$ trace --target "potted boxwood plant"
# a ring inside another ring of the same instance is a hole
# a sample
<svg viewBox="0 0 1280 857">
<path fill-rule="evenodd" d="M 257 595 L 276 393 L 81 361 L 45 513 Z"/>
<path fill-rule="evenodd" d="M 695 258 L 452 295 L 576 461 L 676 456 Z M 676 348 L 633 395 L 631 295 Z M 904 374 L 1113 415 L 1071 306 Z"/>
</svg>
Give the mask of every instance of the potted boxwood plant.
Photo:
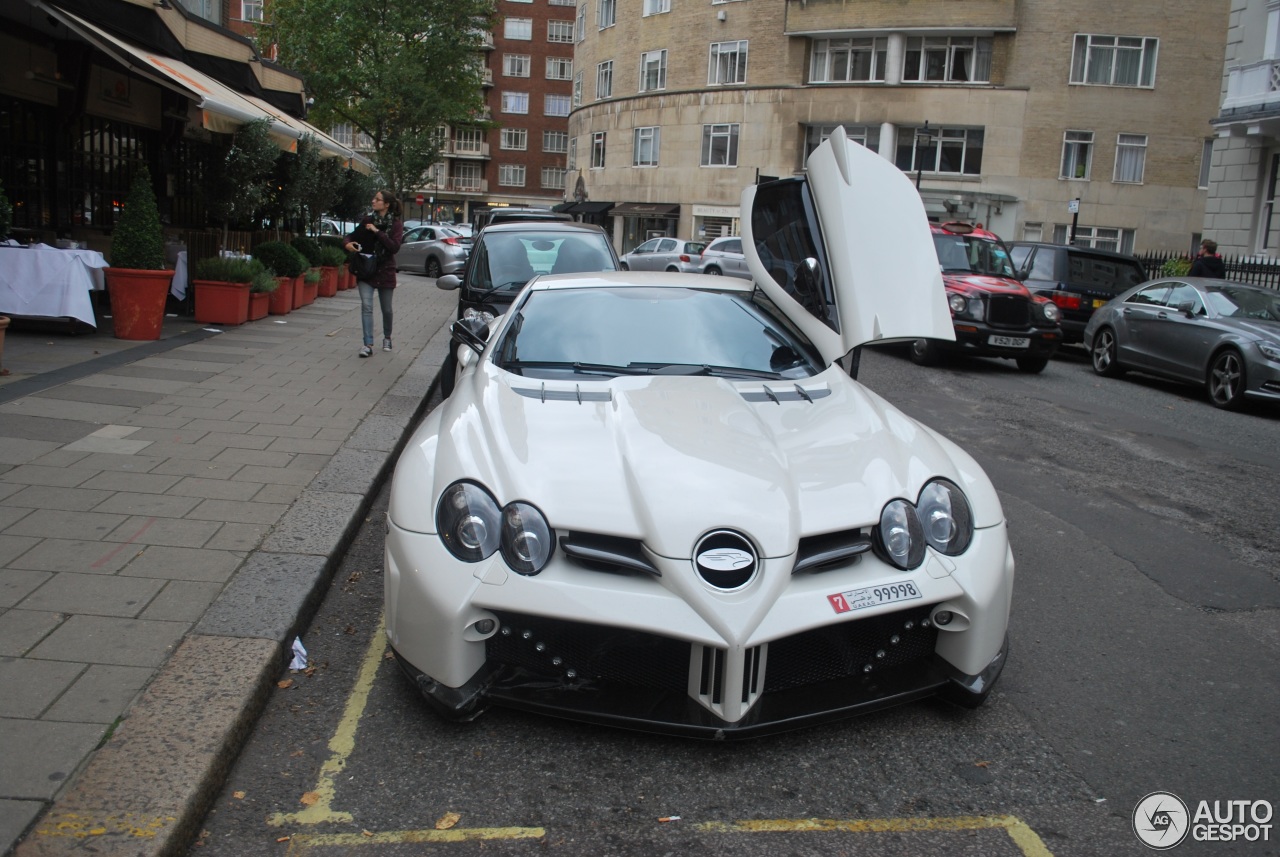
<svg viewBox="0 0 1280 857">
<path fill-rule="evenodd" d="M 320 263 L 322 276 L 319 294 L 325 297 L 333 297 L 337 292 L 339 285 L 339 275 L 345 268 L 346 252 L 340 248 L 329 246 L 322 246 L 320 250 Z"/>
<path fill-rule="evenodd" d="M 196 321 L 205 324 L 239 325 L 249 320 L 250 287 L 255 271 L 262 269 L 262 264 L 256 260 L 215 256 L 198 260 L 193 267 L 193 283 Z"/>
<path fill-rule="evenodd" d="M 173 274 L 165 268 L 165 252 L 163 231 L 148 169 L 143 164 L 135 173 L 123 212 L 113 231 L 110 264 L 105 271 L 115 336 L 127 340 L 158 340 L 161 335 L 166 301 Z"/>
<path fill-rule="evenodd" d="M 320 268 L 308 268 L 304 273 L 302 277 L 303 287 L 303 305 L 308 305 L 312 303 L 316 300 L 320 283 L 322 278 L 322 272 Z"/>
<path fill-rule="evenodd" d="M 301 276 L 306 268 L 306 260 L 301 254 L 288 244 L 281 241 L 266 241 L 253 248 L 253 257 L 274 273 L 278 283 L 278 287 L 270 302 L 270 314 L 286 314 L 291 310 L 302 306 L 302 289 Z"/>
<path fill-rule="evenodd" d="M 251 279 L 249 293 L 249 306 L 248 317 L 250 321 L 257 320 L 264 318 L 269 314 L 270 301 L 273 293 L 277 291 L 278 283 L 272 272 L 258 263 Z"/>
</svg>

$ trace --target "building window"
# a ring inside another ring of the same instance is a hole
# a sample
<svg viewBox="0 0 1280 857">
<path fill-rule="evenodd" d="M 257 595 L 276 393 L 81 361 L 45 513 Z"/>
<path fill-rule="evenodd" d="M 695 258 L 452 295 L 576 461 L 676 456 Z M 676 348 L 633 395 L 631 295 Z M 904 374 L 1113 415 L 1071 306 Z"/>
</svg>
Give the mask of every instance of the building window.
<svg viewBox="0 0 1280 857">
<path fill-rule="evenodd" d="M 569 115 L 571 108 L 571 97 L 568 95 L 552 94 L 546 94 L 544 104 L 544 115 L 562 117 Z"/>
<path fill-rule="evenodd" d="M 643 5 L 643 16 L 669 12 L 671 7 L 671 0 L 644 0 Z"/>
<path fill-rule="evenodd" d="M 569 148 L 566 160 L 566 166 L 569 171 L 577 168 L 577 138 L 574 137 L 569 140 Z"/>
<path fill-rule="evenodd" d="M 528 114 L 529 100 L 529 93 L 513 92 L 503 92 L 502 99 L 501 109 L 503 113 L 524 114 Z"/>
<path fill-rule="evenodd" d="M 663 50 L 646 52 L 641 54 L 639 91 L 644 92 L 665 89 L 666 75 L 667 51 Z"/>
<path fill-rule="evenodd" d="M 612 89 L 613 61 L 607 61 L 597 65 L 596 96 L 597 100 L 611 97 Z"/>
<path fill-rule="evenodd" d="M 737 167 L 739 124 L 734 124 L 716 124 L 703 126 L 702 150 L 700 164 L 709 167 Z"/>
<path fill-rule="evenodd" d="M 992 49 L 992 39 L 980 37 L 909 37 L 906 41 L 903 75 L 903 81 L 952 82 L 986 82 L 990 80 Z"/>
<path fill-rule="evenodd" d="M 1201 190 L 1209 188 L 1210 172 L 1214 143 L 1213 139 L 1208 139 L 1204 141 L 1198 186 Z"/>
<path fill-rule="evenodd" d="M 863 82 L 884 81 L 887 52 L 887 38 L 852 38 L 848 39 L 819 39 L 814 41 L 810 72 L 810 83 L 859 81 Z"/>
<path fill-rule="evenodd" d="M 600 30 L 612 26 L 616 23 L 616 0 L 598 0 L 598 26 Z"/>
<path fill-rule="evenodd" d="M 528 134 L 527 129 L 504 128 L 501 132 L 500 143 L 500 148 L 506 150 L 527 150 L 527 138 Z"/>
<path fill-rule="evenodd" d="M 657 166 L 659 161 L 660 135 L 660 128 L 655 126 L 641 127 L 634 129 L 633 152 L 633 166 Z"/>
<path fill-rule="evenodd" d="M 1146 87 L 1153 87 L 1159 39 L 1153 38 L 1076 34 L 1074 44 L 1070 82 L 1074 84 Z"/>
<path fill-rule="evenodd" d="M 261 23 L 263 20 L 263 0 L 241 0 L 241 20 L 248 22 Z"/>
<path fill-rule="evenodd" d="M 1023 227 L 1022 236 L 1022 240 L 1026 242 L 1038 243 L 1043 240 L 1043 223 L 1037 222 L 1026 222 Z"/>
<path fill-rule="evenodd" d="M 567 6 L 571 7 L 575 6 L 576 0 L 549 0 L 549 6 Z"/>
<path fill-rule="evenodd" d="M 481 192 L 484 187 L 481 164 L 473 162 L 462 162 L 454 164 L 454 186 L 456 190 L 466 192 Z"/>
<path fill-rule="evenodd" d="M 575 107 L 581 106 L 583 97 L 583 72 L 580 71 L 575 74 L 574 80 L 572 98 L 572 105 Z"/>
<path fill-rule="evenodd" d="M 592 136 L 591 167 L 594 169 L 602 169 L 605 165 L 606 137 L 606 132 L 594 132 Z"/>
<path fill-rule="evenodd" d="M 980 175 L 984 134 L 983 129 L 947 128 L 929 128 L 927 137 L 923 128 L 899 128 L 896 164 L 903 171 L 963 175 Z"/>
<path fill-rule="evenodd" d="M 1088 180 L 1090 176 L 1093 141 L 1093 131 L 1067 130 L 1064 135 L 1062 162 L 1060 178 Z"/>
<path fill-rule="evenodd" d="M 530 77 L 531 61 L 530 55 L 525 55 L 505 54 L 503 58 L 503 72 L 504 76 L 525 78 Z"/>
<path fill-rule="evenodd" d="M 532 32 L 533 22 L 531 18 L 506 18 L 504 22 L 504 37 L 509 40 L 532 40 Z"/>
<path fill-rule="evenodd" d="M 1146 135 L 1130 134 L 1122 133 L 1118 135 L 1113 181 L 1124 183 L 1142 183 L 1144 174 L 1146 148 L 1148 139 Z"/>
<path fill-rule="evenodd" d="M 453 144 L 455 153 L 462 154 L 474 154 L 479 155 L 484 153 L 484 147 L 485 133 L 479 128 L 460 128 L 455 130 Z"/>
<path fill-rule="evenodd" d="M 587 6 L 584 4 L 579 6 L 576 19 L 575 32 L 576 43 L 581 43 L 585 38 Z"/>
<path fill-rule="evenodd" d="M 741 41 L 712 43 L 710 47 L 708 74 L 708 85 L 738 84 L 745 83 L 748 52 L 748 41 Z"/>
<path fill-rule="evenodd" d="M 525 186 L 526 170 L 525 165 L 505 164 L 499 165 L 499 174 L 498 181 L 499 185 L 521 187 Z"/>
<path fill-rule="evenodd" d="M 557 43 L 566 43 L 570 44 L 574 43 L 574 21 L 551 20 L 547 22 L 547 38 L 548 42 Z"/>
<path fill-rule="evenodd" d="M 541 187 L 544 189 L 563 190 L 565 186 L 566 169 L 551 167 L 543 167 L 541 170 Z"/>
<path fill-rule="evenodd" d="M 542 151 L 548 153 L 567 153 L 569 145 L 569 136 L 567 132 L 563 131 L 544 131 Z"/>
<path fill-rule="evenodd" d="M 880 126 L 868 126 L 844 125 L 845 132 L 848 139 L 856 142 L 874 151 L 878 151 Z M 806 131 L 805 152 L 806 160 L 820 144 L 829 138 L 831 134 L 840 125 L 826 124 L 808 126 Z"/>
<path fill-rule="evenodd" d="M 546 78 L 553 80 L 571 80 L 573 73 L 573 62 L 571 58 L 555 57 L 548 57 L 546 60 Z"/>
<path fill-rule="evenodd" d="M 1076 226 L 1074 245 L 1078 246 L 1131 254 L 1135 243 L 1136 231 L 1131 229 L 1104 227 Z M 1055 224 L 1053 239 L 1054 243 L 1065 244 L 1070 240 L 1070 228 L 1068 224 Z"/>
</svg>

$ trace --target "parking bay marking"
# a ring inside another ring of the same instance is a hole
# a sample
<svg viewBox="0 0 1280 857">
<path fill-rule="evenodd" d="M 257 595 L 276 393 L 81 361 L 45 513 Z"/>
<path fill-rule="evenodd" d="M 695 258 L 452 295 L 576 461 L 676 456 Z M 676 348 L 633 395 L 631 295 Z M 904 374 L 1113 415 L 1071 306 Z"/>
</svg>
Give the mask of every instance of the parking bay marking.
<svg viewBox="0 0 1280 857">
<path fill-rule="evenodd" d="M 728 823 L 720 822 L 708 822 L 697 825 L 700 830 L 715 833 L 801 832 L 828 831 L 867 833 L 890 832 L 916 832 L 1003 829 L 1025 857 L 1054 857 L 1038 836 L 1025 822 L 1013 816 L 971 816 L 944 818 L 905 818 L 848 820 L 814 819 L 751 820 Z"/>
</svg>

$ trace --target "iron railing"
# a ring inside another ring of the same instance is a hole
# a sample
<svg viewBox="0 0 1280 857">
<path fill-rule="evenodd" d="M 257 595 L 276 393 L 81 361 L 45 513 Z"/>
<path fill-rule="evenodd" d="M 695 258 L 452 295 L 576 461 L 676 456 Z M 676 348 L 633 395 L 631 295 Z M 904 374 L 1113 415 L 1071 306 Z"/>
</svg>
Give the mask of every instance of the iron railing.
<svg viewBox="0 0 1280 857">
<path fill-rule="evenodd" d="M 1280 259 L 1262 259 L 1251 256 L 1223 256 L 1226 269 L 1226 279 L 1260 286 L 1272 289 L 1280 290 Z M 1169 261 L 1180 258 L 1186 258 L 1185 254 L 1149 252 L 1136 256 L 1144 265 L 1148 278 L 1162 277 L 1162 270 Z"/>
</svg>

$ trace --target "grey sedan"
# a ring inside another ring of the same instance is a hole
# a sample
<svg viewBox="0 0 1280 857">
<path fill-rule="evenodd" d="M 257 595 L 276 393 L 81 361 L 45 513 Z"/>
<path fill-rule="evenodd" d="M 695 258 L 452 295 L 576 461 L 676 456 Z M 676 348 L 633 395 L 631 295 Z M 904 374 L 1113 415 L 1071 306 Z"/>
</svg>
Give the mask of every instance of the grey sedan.
<svg viewBox="0 0 1280 857">
<path fill-rule="evenodd" d="M 650 271 L 665 271 L 687 273 L 696 273 L 699 269 L 701 252 L 705 246 L 704 242 L 686 241 L 669 237 L 659 237 L 645 242 L 621 257 L 621 270 Z"/>
<path fill-rule="evenodd" d="M 431 278 L 462 270 L 471 249 L 472 240 L 449 228 L 438 225 L 421 225 L 405 231 L 400 250 L 396 257 L 397 268 L 401 271 L 423 272 Z"/>
<path fill-rule="evenodd" d="M 1280 292 L 1240 283 L 1204 278 L 1164 278 L 1145 283 L 1121 294 L 1094 313 L 1084 331 L 1084 341 L 1090 346 L 1093 370 L 1102 376 L 1119 376 L 1129 369 L 1204 385 L 1213 406 L 1234 410 L 1248 398 L 1280 402 Z"/>
</svg>

